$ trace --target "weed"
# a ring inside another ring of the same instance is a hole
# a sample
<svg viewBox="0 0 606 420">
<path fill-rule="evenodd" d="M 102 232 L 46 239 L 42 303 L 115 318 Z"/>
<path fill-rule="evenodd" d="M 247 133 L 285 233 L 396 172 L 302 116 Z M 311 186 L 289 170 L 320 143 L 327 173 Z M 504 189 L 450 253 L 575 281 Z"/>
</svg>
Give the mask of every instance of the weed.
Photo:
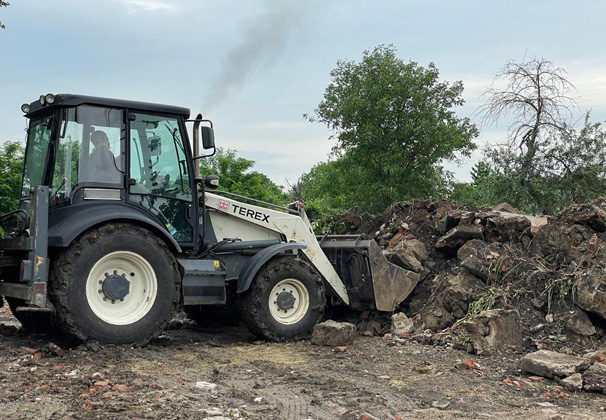
<svg viewBox="0 0 606 420">
<path fill-rule="evenodd" d="M 473 300 L 468 307 L 467 317 L 472 317 L 485 310 L 491 309 L 501 304 L 506 305 L 510 298 L 508 289 L 497 286 L 494 286 L 486 289 L 479 293 L 472 295 Z"/>
<path fill-rule="evenodd" d="M 562 305 L 567 307 L 567 301 L 574 301 L 577 289 L 577 276 L 569 275 L 559 277 L 553 278 L 548 281 L 545 286 L 545 292 L 547 295 L 547 302 L 548 306 L 547 313 L 551 313 L 552 303 L 553 303 L 554 293 L 558 298 L 558 302 Z"/>
<path fill-rule="evenodd" d="M 472 302 L 468 305 L 467 318 L 472 317 L 480 313 L 480 312 L 498 307 L 508 307 L 513 300 L 528 293 L 528 291 L 518 285 L 518 287 L 513 287 L 513 283 L 507 283 L 494 285 L 472 295 Z"/>
</svg>

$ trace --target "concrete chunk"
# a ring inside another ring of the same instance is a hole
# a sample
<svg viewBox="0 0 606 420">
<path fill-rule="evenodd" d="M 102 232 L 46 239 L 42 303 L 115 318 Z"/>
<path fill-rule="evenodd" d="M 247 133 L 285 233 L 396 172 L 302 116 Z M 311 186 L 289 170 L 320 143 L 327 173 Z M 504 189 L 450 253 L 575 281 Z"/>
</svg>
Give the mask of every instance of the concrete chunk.
<svg viewBox="0 0 606 420">
<path fill-rule="evenodd" d="M 473 225 L 469 226 L 458 226 L 450 230 L 447 234 L 437 240 L 435 246 L 436 249 L 458 249 L 468 241 L 474 239 L 484 239 L 484 227 L 480 225 Z"/>
<path fill-rule="evenodd" d="M 521 360 L 521 369 L 529 373 L 540 376 L 544 376 L 550 378 L 561 378 L 570 376 L 587 368 L 589 364 L 587 360 L 582 358 L 548 350 L 541 350 L 525 355 Z"/>
<path fill-rule="evenodd" d="M 580 277 L 577 283 L 577 305 L 587 311 L 595 313 L 604 318 L 606 318 L 606 277 L 597 273 L 588 272 L 580 276 Z"/>
<path fill-rule="evenodd" d="M 606 393 L 606 365 L 599 363 L 594 363 L 591 367 L 584 372 L 582 376 L 585 390 L 590 391 L 597 392 Z"/>
<path fill-rule="evenodd" d="M 414 326 L 413 321 L 409 318 L 403 313 L 399 313 L 392 315 L 391 320 L 392 324 L 391 325 L 391 333 L 397 336 L 410 333 L 414 330 Z"/>
<path fill-rule="evenodd" d="M 565 390 L 570 391 L 581 391 L 583 387 L 583 378 L 581 373 L 576 373 L 572 375 L 563 379 L 559 382 Z"/>
<path fill-rule="evenodd" d="M 338 322 L 331 320 L 327 320 L 327 321 L 317 324 L 314 328 L 311 339 L 311 343 L 316 345 L 331 346 L 331 347 L 348 345 L 354 341 L 356 334 L 356 328 L 354 324 L 343 322 Z"/>
<path fill-rule="evenodd" d="M 517 351 L 523 349 L 523 341 L 521 332 L 519 326 L 519 315 L 517 311 L 513 310 L 496 309 L 483 311 L 471 319 L 465 321 L 460 324 L 461 329 L 466 332 L 465 337 L 469 342 L 470 346 L 469 350 L 477 354 L 494 354 L 506 351 Z"/>
</svg>

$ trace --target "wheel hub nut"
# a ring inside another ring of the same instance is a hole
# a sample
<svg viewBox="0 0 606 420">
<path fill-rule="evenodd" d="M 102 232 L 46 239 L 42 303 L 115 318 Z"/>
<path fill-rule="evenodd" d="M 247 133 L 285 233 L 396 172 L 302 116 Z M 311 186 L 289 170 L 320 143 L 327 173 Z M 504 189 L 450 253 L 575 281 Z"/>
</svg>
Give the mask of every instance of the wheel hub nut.
<svg viewBox="0 0 606 420">
<path fill-rule="evenodd" d="M 103 281 L 102 286 L 102 290 L 104 294 L 108 299 L 115 300 L 122 300 L 125 296 L 129 294 L 129 289 L 130 283 L 124 276 L 116 274 L 111 274 L 106 277 Z"/>
<path fill-rule="evenodd" d="M 286 311 L 293 308 L 295 304 L 296 298 L 289 292 L 284 291 L 280 293 L 279 294 L 276 300 L 276 303 L 279 309 Z"/>
</svg>

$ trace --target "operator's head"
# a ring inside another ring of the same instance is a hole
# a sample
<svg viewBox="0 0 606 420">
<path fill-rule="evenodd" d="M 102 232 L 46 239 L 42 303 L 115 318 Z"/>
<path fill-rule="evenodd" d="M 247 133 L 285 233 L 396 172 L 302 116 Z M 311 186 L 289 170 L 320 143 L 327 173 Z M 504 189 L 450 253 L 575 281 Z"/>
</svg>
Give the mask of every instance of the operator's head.
<svg viewBox="0 0 606 420">
<path fill-rule="evenodd" d="M 96 147 L 102 147 L 102 144 L 109 148 L 109 141 L 107 136 L 105 132 L 101 131 L 94 131 L 91 135 L 91 141 L 94 145 Z"/>
</svg>

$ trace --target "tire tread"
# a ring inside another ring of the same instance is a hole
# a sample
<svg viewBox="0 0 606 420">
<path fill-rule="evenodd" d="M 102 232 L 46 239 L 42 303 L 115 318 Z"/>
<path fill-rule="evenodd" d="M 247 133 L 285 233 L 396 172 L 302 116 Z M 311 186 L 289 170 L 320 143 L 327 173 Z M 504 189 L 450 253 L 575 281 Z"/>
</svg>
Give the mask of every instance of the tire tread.
<svg viewBox="0 0 606 420">
<path fill-rule="evenodd" d="M 239 297 L 240 316 L 243 322 L 252 333 L 260 338 L 277 342 L 302 340 L 309 337 L 316 322 L 322 318 L 326 301 L 322 279 L 311 265 L 299 257 L 286 257 L 282 256 L 274 258 L 259 270 L 249 290 Z M 272 288 L 275 281 L 285 272 L 298 271 L 311 275 L 316 286 L 308 289 L 310 296 L 310 312 L 315 319 L 313 323 L 304 323 L 299 331 L 290 331 L 290 328 L 282 328 L 278 327 L 268 319 L 268 315 L 265 310 L 267 304 L 264 291 Z"/>
<path fill-rule="evenodd" d="M 140 226 L 126 223 L 108 223 L 85 233 L 74 241 L 68 248 L 59 254 L 57 259 L 51 263 L 51 274 L 49 280 L 49 296 L 56 309 L 56 315 L 55 322 L 61 330 L 83 341 L 89 338 L 90 332 L 84 330 L 72 311 L 68 302 L 70 285 L 72 281 L 69 274 L 74 261 L 80 257 L 85 247 L 94 246 L 102 237 L 109 236 L 118 231 L 125 232 L 134 237 L 144 237 L 151 240 L 163 252 L 172 260 L 170 269 L 173 274 L 175 292 L 171 304 L 171 312 L 174 312 L 179 300 L 180 277 L 176 261 L 166 244 L 149 230 Z M 141 339 L 135 340 L 132 344 L 140 346 L 147 344 L 152 339 L 159 335 L 171 317 L 167 316 L 157 329 Z M 158 296 L 161 300 L 164 296 Z"/>
</svg>

